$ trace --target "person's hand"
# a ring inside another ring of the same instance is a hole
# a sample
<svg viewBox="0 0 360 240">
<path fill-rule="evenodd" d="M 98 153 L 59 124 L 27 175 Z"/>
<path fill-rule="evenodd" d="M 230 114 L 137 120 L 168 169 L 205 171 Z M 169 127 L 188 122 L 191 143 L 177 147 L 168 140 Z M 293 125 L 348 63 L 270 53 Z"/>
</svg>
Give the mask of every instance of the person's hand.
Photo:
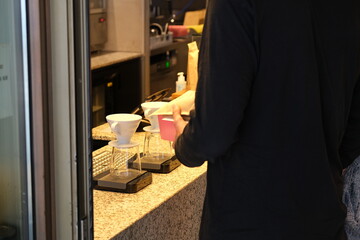
<svg viewBox="0 0 360 240">
<path fill-rule="evenodd" d="M 181 115 L 181 111 L 180 107 L 175 104 L 173 106 L 173 115 L 174 123 L 176 131 L 176 134 L 175 139 L 173 143 L 173 147 L 178 137 L 182 134 L 184 129 L 187 124 L 187 122 L 183 120 L 182 116 Z"/>
</svg>

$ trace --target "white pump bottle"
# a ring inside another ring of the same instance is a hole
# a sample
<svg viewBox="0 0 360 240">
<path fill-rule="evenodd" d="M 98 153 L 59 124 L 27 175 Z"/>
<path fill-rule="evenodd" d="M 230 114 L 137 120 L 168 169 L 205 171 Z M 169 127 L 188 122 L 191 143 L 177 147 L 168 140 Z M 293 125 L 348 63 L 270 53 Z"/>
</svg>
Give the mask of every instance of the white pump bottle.
<svg viewBox="0 0 360 240">
<path fill-rule="evenodd" d="M 176 92 L 178 92 L 186 88 L 186 83 L 185 79 L 184 74 L 183 72 L 180 72 L 176 75 L 178 75 L 178 80 L 176 82 Z"/>
</svg>

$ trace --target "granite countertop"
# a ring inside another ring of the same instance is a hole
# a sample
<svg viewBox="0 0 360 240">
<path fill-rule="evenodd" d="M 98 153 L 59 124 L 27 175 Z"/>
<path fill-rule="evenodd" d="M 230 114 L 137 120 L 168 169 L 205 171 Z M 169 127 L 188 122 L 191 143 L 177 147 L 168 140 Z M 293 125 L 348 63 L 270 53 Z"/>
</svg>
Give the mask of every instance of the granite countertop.
<svg viewBox="0 0 360 240">
<path fill-rule="evenodd" d="M 190 184 L 205 174 L 207 167 L 206 163 L 201 166 L 196 168 L 191 168 L 181 165 L 170 173 L 166 174 L 158 174 L 152 173 L 153 183 L 136 193 L 130 194 L 107 191 L 93 190 L 94 202 L 94 238 L 100 240 L 110 239 L 115 237 L 129 227 L 156 209 Z M 111 140 L 115 138 L 110 131 L 107 123 L 93 130 L 93 136 L 103 140 Z M 145 132 L 136 132 L 132 139 L 140 144 L 140 149 L 142 149 Z M 93 152 L 94 155 L 110 147 L 106 146 Z"/>
<path fill-rule="evenodd" d="M 141 53 L 133 52 L 103 52 L 100 54 L 93 54 L 91 57 L 91 70 L 92 70 L 108 66 L 136 58 L 140 57 L 143 55 Z"/>
<path fill-rule="evenodd" d="M 206 172 L 206 163 L 200 167 L 194 168 L 189 168 L 182 165 L 177 168 L 170 173 L 166 174 L 152 174 L 153 179 L 153 183 L 138 192 L 133 194 L 129 194 L 96 190 L 93 191 L 94 203 L 94 238 L 100 240 L 111 239 L 151 212 L 168 200 L 192 182 L 194 181 Z"/>
<path fill-rule="evenodd" d="M 98 126 L 92 129 L 92 138 L 96 140 L 101 140 L 108 141 L 115 140 L 115 134 L 112 133 L 110 127 L 108 123 L 104 123 L 104 124 Z"/>
</svg>

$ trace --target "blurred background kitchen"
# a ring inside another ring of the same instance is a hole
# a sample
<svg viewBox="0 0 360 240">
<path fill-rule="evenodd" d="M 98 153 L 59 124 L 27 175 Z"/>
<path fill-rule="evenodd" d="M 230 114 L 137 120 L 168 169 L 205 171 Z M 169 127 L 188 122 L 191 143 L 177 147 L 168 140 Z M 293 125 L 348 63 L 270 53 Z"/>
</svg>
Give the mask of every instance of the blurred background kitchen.
<svg viewBox="0 0 360 240">
<path fill-rule="evenodd" d="M 153 174 L 152 184 L 135 194 L 93 190 L 93 153 L 102 149 L 108 142 L 93 136 L 94 129 L 106 125 L 105 116 L 114 113 L 132 113 L 150 96 L 159 97 L 164 101 L 170 101 L 174 92 L 178 72 L 188 73 L 188 43 L 195 41 L 200 45 L 203 22 L 206 10 L 206 0 L 61 0 L 1 0 L 0 5 L 0 82 L 0 176 L 0 239 L 196 239 L 204 191 L 206 166 L 196 169 L 190 169 L 180 166 L 168 174 Z M 189 217 L 195 221 L 180 227 Z M 143 134 L 136 137 L 143 142 Z"/>
</svg>

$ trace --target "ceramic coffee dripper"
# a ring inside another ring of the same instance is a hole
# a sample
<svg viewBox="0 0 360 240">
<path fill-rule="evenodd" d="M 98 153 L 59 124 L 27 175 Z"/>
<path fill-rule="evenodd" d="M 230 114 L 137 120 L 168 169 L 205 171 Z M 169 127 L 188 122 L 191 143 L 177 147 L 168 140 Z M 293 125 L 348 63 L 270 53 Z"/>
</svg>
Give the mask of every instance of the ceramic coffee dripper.
<svg viewBox="0 0 360 240">
<path fill-rule="evenodd" d="M 149 130 L 154 131 L 159 131 L 159 127 L 158 116 L 149 116 L 153 113 L 165 105 L 169 103 L 166 102 L 146 102 L 141 104 L 142 110 L 143 108 L 145 118 L 149 119 L 151 125 Z"/>
<path fill-rule="evenodd" d="M 113 114 L 106 116 L 106 119 L 110 126 L 111 130 L 116 136 L 117 139 L 116 142 L 119 145 L 129 144 L 131 139 L 135 132 L 142 118 L 141 115 L 120 113 L 121 114 Z"/>
</svg>

